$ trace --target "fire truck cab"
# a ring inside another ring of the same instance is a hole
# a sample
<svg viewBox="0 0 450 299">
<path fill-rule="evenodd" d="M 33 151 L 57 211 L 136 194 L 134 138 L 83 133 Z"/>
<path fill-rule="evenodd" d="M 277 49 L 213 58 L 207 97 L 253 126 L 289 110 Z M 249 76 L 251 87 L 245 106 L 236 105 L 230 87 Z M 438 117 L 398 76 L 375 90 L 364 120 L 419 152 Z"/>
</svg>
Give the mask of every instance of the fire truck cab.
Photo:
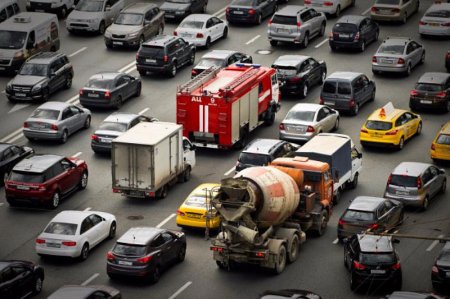
<svg viewBox="0 0 450 299">
<path fill-rule="evenodd" d="M 177 123 L 183 125 L 183 135 L 190 139 L 192 143 L 198 147 L 202 147 L 226 149 L 234 146 L 241 147 L 245 146 L 249 133 L 261 124 L 272 125 L 275 119 L 275 115 L 280 106 L 280 94 L 276 71 L 271 68 L 253 64 L 235 64 L 222 69 L 211 67 L 185 84 L 178 87 L 177 92 L 177 112 L 176 119 Z"/>
</svg>

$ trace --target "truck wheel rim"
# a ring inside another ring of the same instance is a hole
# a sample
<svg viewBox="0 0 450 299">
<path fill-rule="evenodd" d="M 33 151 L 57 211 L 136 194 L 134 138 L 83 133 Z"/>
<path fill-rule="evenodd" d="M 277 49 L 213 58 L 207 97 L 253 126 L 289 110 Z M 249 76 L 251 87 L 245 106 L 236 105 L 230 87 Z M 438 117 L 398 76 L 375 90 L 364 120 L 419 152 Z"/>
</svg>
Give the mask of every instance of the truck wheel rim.
<svg viewBox="0 0 450 299">
<path fill-rule="evenodd" d="M 36 280 L 35 285 L 35 292 L 38 293 L 42 290 L 42 280 L 39 276 Z"/>
</svg>

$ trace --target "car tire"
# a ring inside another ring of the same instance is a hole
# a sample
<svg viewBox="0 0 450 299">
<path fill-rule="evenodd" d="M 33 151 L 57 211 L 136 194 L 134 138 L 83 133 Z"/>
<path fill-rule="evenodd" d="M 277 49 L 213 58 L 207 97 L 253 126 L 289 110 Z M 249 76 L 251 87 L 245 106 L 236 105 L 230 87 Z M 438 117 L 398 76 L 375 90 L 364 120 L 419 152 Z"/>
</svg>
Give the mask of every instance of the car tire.
<svg viewBox="0 0 450 299">
<path fill-rule="evenodd" d="M 375 88 L 372 92 L 371 96 L 369 100 L 371 102 L 375 100 L 376 92 Z"/>
<path fill-rule="evenodd" d="M 375 42 L 378 41 L 379 37 L 379 32 L 378 29 L 375 35 L 374 40 Z"/>
<path fill-rule="evenodd" d="M 333 197 L 333 205 L 337 205 L 340 201 L 342 194 L 342 193 L 340 188 L 339 187 L 336 191 L 335 195 Z"/>
<path fill-rule="evenodd" d="M 113 49 L 113 45 L 108 43 L 105 43 L 105 45 L 107 48 L 108 49 Z"/>
<path fill-rule="evenodd" d="M 327 71 L 323 71 L 321 74 L 320 81 L 319 80 L 319 85 L 321 85 L 325 82 L 327 73 L 325 72 Z"/>
<path fill-rule="evenodd" d="M 352 273 L 351 272 L 350 279 L 350 288 L 353 292 L 357 287 L 357 284 L 353 276 L 355 275 Z"/>
<path fill-rule="evenodd" d="M 106 28 L 105 23 L 104 21 L 101 21 L 99 25 L 98 33 L 102 35 L 104 34 Z"/>
<path fill-rule="evenodd" d="M 17 202 L 14 200 L 10 198 L 6 198 L 6 200 L 10 206 L 10 207 L 14 207 L 18 206 L 18 202 Z"/>
<path fill-rule="evenodd" d="M 43 285 L 43 279 L 42 275 L 38 275 L 35 279 L 34 282 L 32 294 L 35 295 L 41 293 Z"/>
<path fill-rule="evenodd" d="M 335 124 L 333 128 L 333 131 L 337 131 L 339 128 L 339 120 L 340 122 L 339 118 L 339 116 L 336 120 Z"/>
<path fill-rule="evenodd" d="M 191 167 L 188 166 L 184 172 L 183 173 L 182 177 L 182 181 L 185 182 L 189 181 L 191 177 Z"/>
<path fill-rule="evenodd" d="M 309 44 L 309 34 L 308 31 L 305 35 L 305 36 L 301 45 L 302 45 L 303 48 L 307 48 Z"/>
<path fill-rule="evenodd" d="M 357 102 L 354 107 L 351 111 L 351 113 L 354 117 L 355 116 L 359 113 L 359 105 Z"/>
<path fill-rule="evenodd" d="M 208 49 L 211 47 L 211 39 L 212 38 L 208 37 L 205 43 L 205 48 Z"/>
<path fill-rule="evenodd" d="M 403 135 L 400 139 L 399 143 L 397 147 L 398 150 L 402 150 L 404 146 L 404 139 Z"/>
<path fill-rule="evenodd" d="M 429 205 L 429 199 L 428 194 L 424 199 L 422 205 L 422 211 L 426 211 L 428 209 Z"/>
<path fill-rule="evenodd" d="M 420 135 L 422 130 L 422 122 L 419 122 L 419 124 L 416 131 L 416 136 Z"/>
<path fill-rule="evenodd" d="M 145 38 L 144 35 L 141 35 L 139 39 L 139 45 L 138 43 L 137 48 L 141 48 L 139 47 L 145 42 Z"/>
<path fill-rule="evenodd" d="M 446 191 L 446 180 L 444 180 L 442 185 L 441 188 L 440 192 L 444 194 Z"/>
<path fill-rule="evenodd" d="M 270 45 L 275 47 L 276 46 L 278 45 L 278 41 L 274 40 L 270 40 Z"/>
<path fill-rule="evenodd" d="M 324 21 L 321 25 L 320 32 L 319 30 L 319 35 L 320 37 L 324 36 L 326 27 L 326 23 Z"/>
<path fill-rule="evenodd" d="M 330 48 L 332 52 L 336 52 L 337 51 L 337 47 L 333 45 L 330 45 Z"/>
<path fill-rule="evenodd" d="M 304 83 L 303 87 L 301 91 L 301 96 L 303 99 L 307 97 L 308 93 L 308 88 L 309 88 L 307 83 Z"/>
<path fill-rule="evenodd" d="M 320 218 L 320 223 L 319 223 L 317 228 L 315 231 L 315 232 L 317 236 L 321 236 L 324 234 L 327 227 L 328 219 L 328 213 L 325 209 L 323 210 L 322 210 L 319 216 Z"/>
<path fill-rule="evenodd" d="M 49 204 L 49 208 L 51 209 L 55 209 L 59 206 L 60 202 L 60 195 L 58 191 L 54 191 L 56 192 L 54 193 Z"/>
<path fill-rule="evenodd" d="M 68 138 L 68 131 L 66 130 L 64 130 L 61 137 L 60 142 L 60 143 L 65 144 L 67 142 Z"/>
<path fill-rule="evenodd" d="M 87 171 L 84 171 L 82 174 L 82 175 L 80 179 L 79 185 L 79 189 L 82 190 L 86 189 L 86 188 L 88 184 L 88 175 Z"/>
<path fill-rule="evenodd" d="M 419 64 L 424 64 L 425 60 L 425 52 L 424 50 L 421 56 L 421 60 L 420 58 Z"/>
<path fill-rule="evenodd" d="M 411 75 L 412 67 L 410 63 L 407 65 L 407 70 L 405 72 L 405 76 L 409 76 Z"/>
<path fill-rule="evenodd" d="M 157 283 L 159 281 L 160 277 L 160 267 L 158 266 L 157 265 L 151 275 L 151 282 L 153 283 Z"/>
<path fill-rule="evenodd" d="M 228 28 L 229 27 L 225 26 L 222 37 L 222 39 L 226 39 L 228 35 Z"/>
<path fill-rule="evenodd" d="M 177 262 L 180 263 L 184 261 L 185 259 L 186 251 L 186 247 L 184 244 L 180 249 L 177 255 Z"/>
<path fill-rule="evenodd" d="M 45 88 L 43 91 L 42 102 L 46 102 L 48 101 L 50 96 L 50 92 L 48 88 Z"/>
<path fill-rule="evenodd" d="M 171 71 L 169 73 L 170 77 L 172 77 L 172 78 L 176 76 L 177 72 L 177 64 L 175 60 L 172 64 L 171 69 Z"/>
<path fill-rule="evenodd" d="M 72 76 L 68 75 L 67 77 L 66 75 L 66 79 L 64 88 L 66 89 L 70 89 L 72 85 Z"/>
<path fill-rule="evenodd" d="M 142 77 L 146 75 L 147 73 L 147 72 L 143 70 L 140 70 L 138 71 L 140 76 Z"/>
<path fill-rule="evenodd" d="M 258 14 L 256 22 L 257 25 L 260 25 L 262 22 L 262 14 Z"/>
<path fill-rule="evenodd" d="M 110 226 L 108 237 L 109 239 L 113 239 L 115 237 L 116 233 L 117 225 L 116 227 L 116 223 L 117 222 L 113 221 Z"/>
<path fill-rule="evenodd" d="M 189 60 L 188 65 L 193 65 L 195 62 L 195 53 L 193 50 L 190 55 L 190 59 Z"/>
<path fill-rule="evenodd" d="M 402 18 L 401 22 L 402 24 L 406 24 L 407 22 L 407 17 L 408 17 L 406 12 L 405 12 Z"/>
<path fill-rule="evenodd" d="M 341 13 L 341 9 L 340 5 L 338 5 L 335 12 L 335 17 L 338 17 L 336 18 L 340 17 Z"/>
<path fill-rule="evenodd" d="M 274 274 L 281 274 L 284 270 L 286 266 L 286 262 L 287 258 L 286 248 L 284 244 L 280 246 L 278 254 L 276 258 L 275 265 L 273 269 Z"/>
<path fill-rule="evenodd" d="M 134 95 L 134 97 L 139 97 L 141 94 L 142 89 L 142 85 L 140 82 L 137 87 L 136 91 Z"/>
<path fill-rule="evenodd" d="M 288 259 L 289 263 L 292 263 L 296 261 L 298 257 L 299 253 L 300 243 L 299 238 L 297 234 L 294 234 L 293 239 L 292 239 L 288 254 Z"/>
<path fill-rule="evenodd" d="M 66 18 L 67 14 L 67 7 L 64 5 L 63 5 L 60 10 L 58 15 L 60 15 L 58 16 L 62 19 Z"/>
<path fill-rule="evenodd" d="M 157 34 L 158 35 L 162 35 L 164 31 L 164 27 L 162 23 L 159 27 Z"/>
<path fill-rule="evenodd" d="M 450 112 L 450 99 L 448 100 L 447 101 L 447 102 L 444 109 L 445 109 L 445 112 Z"/>
<path fill-rule="evenodd" d="M 91 122 L 91 118 L 92 117 L 88 116 L 85 121 L 83 128 L 84 129 L 89 129 L 90 127 Z"/>
<path fill-rule="evenodd" d="M 359 50 L 360 52 L 364 52 L 366 47 L 366 43 L 364 39 L 361 43 Z"/>
<path fill-rule="evenodd" d="M 158 199 L 162 199 L 166 198 L 168 194 L 168 190 L 167 185 L 165 185 L 161 187 L 157 192 L 157 197 Z"/>
<path fill-rule="evenodd" d="M 80 261 L 84 261 L 88 258 L 89 254 L 89 244 L 87 243 L 85 243 L 82 248 L 81 251 L 80 255 L 79 257 Z"/>
<path fill-rule="evenodd" d="M 123 103 L 123 100 L 121 96 L 118 96 L 117 99 L 114 104 L 114 109 L 118 110 L 122 107 Z"/>
</svg>

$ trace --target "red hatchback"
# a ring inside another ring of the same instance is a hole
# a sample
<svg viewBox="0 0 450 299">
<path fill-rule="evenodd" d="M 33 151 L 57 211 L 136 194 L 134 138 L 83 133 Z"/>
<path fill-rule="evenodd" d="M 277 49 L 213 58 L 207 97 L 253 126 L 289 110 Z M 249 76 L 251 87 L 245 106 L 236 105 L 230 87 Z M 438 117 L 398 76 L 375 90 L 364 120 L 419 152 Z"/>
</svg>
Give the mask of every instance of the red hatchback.
<svg viewBox="0 0 450 299">
<path fill-rule="evenodd" d="M 14 167 L 5 182 L 6 198 L 11 207 L 22 203 L 26 203 L 34 205 L 45 205 L 54 210 L 59 204 L 61 198 L 66 196 L 77 190 L 86 188 L 88 180 L 88 169 L 87 165 L 84 161 L 77 158 L 67 158 L 55 155 L 36 155 L 23 160 Z"/>
</svg>

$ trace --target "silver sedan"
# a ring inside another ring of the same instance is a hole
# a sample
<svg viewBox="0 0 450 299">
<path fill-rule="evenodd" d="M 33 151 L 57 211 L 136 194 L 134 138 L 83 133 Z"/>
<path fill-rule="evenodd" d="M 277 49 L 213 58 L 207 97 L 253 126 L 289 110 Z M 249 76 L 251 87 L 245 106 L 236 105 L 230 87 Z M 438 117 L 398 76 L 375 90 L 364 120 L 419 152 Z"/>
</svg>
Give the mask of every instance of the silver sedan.
<svg viewBox="0 0 450 299">
<path fill-rule="evenodd" d="M 380 46 L 375 54 L 372 58 L 372 70 L 374 74 L 378 74 L 382 72 L 390 72 L 403 73 L 410 76 L 412 68 L 425 61 L 425 48 L 417 42 L 408 38 L 386 38 Z"/>
<path fill-rule="evenodd" d="M 304 104 L 297 104 L 289 111 L 279 127 L 279 139 L 296 142 L 306 142 L 314 136 L 322 132 L 328 132 L 337 130 L 339 126 L 339 112 L 325 105 L 313 104 Z"/>
<path fill-rule="evenodd" d="M 63 102 L 47 102 L 37 108 L 24 123 L 23 128 L 23 133 L 26 138 L 30 140 L 44 139 L 49 140 L 57 140 L 64 144 L 70 135 L 81 129 L 86 129 L 90 127 L 91 117 L 91 113 L 88 109 L 82 108 Z"/>
</svg>

